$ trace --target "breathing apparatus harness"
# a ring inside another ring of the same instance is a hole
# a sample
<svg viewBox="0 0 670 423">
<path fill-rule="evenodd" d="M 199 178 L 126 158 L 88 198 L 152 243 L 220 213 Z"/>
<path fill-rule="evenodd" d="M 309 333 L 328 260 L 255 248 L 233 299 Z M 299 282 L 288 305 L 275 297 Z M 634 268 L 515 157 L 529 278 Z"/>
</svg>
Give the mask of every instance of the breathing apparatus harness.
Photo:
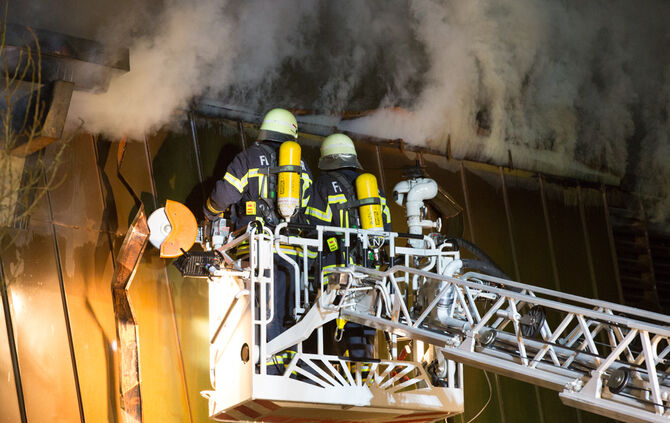
<svg viewBox="0 0 670 423">
<path fill-rule="evenodd" d="M 351 228 L 360 228 L 361 226 L 359 207 L 374 204 L 380 205 L 381 201 L 379 197 L 373 197 L 362 199 L 358 199 L 354 186 L 343 174 L 337 171 L 328 171 L 327 174 L 335 179 L 342 188 L 344 194 L 347 201 L 344 203 L 340 203 L 333 206 L 336 211 L 343 210 L 348 214 L 349 223 Z"/>
<path fill-rule="evenodd" d="M 327 174 L 335 179 L 341 188 L 346 199 L 347 202 L 336 204 L 332 207 L 337 211 L 341 210 L 347 213 L 349 226 L 353 228 L 356 228 L 360 226 L 360 217 L 357 206 L 352 204 L 358 200 L 353 186 L 349 180 L 341 173 L 337 171 L 328 171 Z"/>
<path fill-rule="evenodd" d="M 278 166 L 278 159 L 276 150 L 266 143 L 257 141 L 257 145 L 268 159 L 269 167 L 258 170 L 266 177 L 267 183 L 267 189 L 266 196 L 261 196 L 255 201 L 257 206 L 253 213 L 246 213 L 248 216 L 254 214 L 262 217 L 265 223 L 270 226 L 275 226 L 280 223 L 280 217 L 277 211 L 277 198 L 278 176 L 280 172 L 292 172 L 302 174 L 303 171 L 300 165 L 290 165 Z M 303 184 L 302 177 L 300 177 L 300 186 L 299 190 L 300 194 L 300 203 L 302 202 L 302 196 Z M 302 216 L 298 212 L 302 205 L 301 203 L 300 207 L 296 208 L 294 215 Z"/>
<path fill-rule="evenodd" d="M 379 196 L 359 199 L 355 187 L 344 174 L 336 170 L 326 172 L 329 176 L 333 177 L 342 189 L 347 202 L 335 204 L 332 206 L 335 211 L 344 211 L 348 217 L 349 228 L 363 228 L 361 220 L 360 207 L 368 205 L 382 205 Z M 370 255 L 363 251 L 361 243 L 354 240 L 352 250 L 345 255 L 351 255 L 354 260 L 365 265 L 370 261 L 376 262 L 379 258 L 377 252 L 374 252 Z M 329 244 L 332 241 L 328 240 Z"/>
</svg>

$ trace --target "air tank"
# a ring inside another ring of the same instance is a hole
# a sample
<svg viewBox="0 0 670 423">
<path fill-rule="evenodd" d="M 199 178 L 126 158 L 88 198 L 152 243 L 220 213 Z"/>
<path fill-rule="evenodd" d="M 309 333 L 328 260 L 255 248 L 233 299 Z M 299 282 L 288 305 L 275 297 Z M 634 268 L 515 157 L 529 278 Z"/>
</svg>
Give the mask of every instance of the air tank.
<svg viewBox="0 0 670 423">
<path fill-rule="evenodd" d="M 279 212 L 288 222 L 300 204 L 301 193 L 300 192 L 300 177 L 301 147 L 297 142 L 291 141 L 287 141 L 282 143 L 279 149 L 279 158 L 278 163 L 280 168 L 286 169 L 286 171 L 280 171 L 278 178 L 278 185 L 277 187 Z"/>
<path fill-rule="evenodd" d="M 363 204 L 359 206 L 359 211 L 361 222 L 361 227 L 364 229 L 376 230 L 377 229 L 383 229 L 383 224 L 381 208 L 379 201 L 379 194 L 376 177 L 369 173 L 364 173 L 357 177 L 356 182 L 356 188 L 358 199 Z M 370 199 L 372 201 L 364 201 Z"/>
</svg>

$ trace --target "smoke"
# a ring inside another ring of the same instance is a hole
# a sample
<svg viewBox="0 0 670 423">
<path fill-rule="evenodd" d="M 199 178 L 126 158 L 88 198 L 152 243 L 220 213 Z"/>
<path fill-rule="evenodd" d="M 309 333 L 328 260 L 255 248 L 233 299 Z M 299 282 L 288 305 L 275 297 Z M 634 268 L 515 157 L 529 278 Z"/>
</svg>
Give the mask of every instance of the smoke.
<svg viewBox="0 0 670 423">
<path fill-rule="evenodd" d="M 114 19 L 100 23 L 101 29 L 95 38 L 111 45 L 128 45 L 130 50 L 131 71 L 112 81 L 108 90 L 102 94 L 75 92 L 69 117 L 73 123 L 83 122 L 85 129 L 114 137 L 127 136 L 138 139 L 168 124 L 175 123 L 192 100 L 204 97 L 221 99 L 248 109 L 265 110 L 279 105 L 328 112 L 392 105 L 410 105 L 418 89 L 427 61 L 422 47 L 415 37 L 408 2 L 397 2 L 391 7 L 383 0 L 364 2 L 350 0 L 336 3 L 301 0 L 259 1 L 171 0 L 165 3 L 131 7 Z"/>
<path fill-rule="evenodd" d="M 279 106 L 337 115 L 343 111 L 379 109 L 364 118 L 339 122 L 339 129 L 396 139 L 445 151 L 448 144 L 453 155 L 506 164 L 511 154 L 516 167 L 575 176 L 609 175 L 652 201 L 654 219 L 664 220 L 670 207 L 669 113 L 670 61 L 664 53 L 668 47 L 670 4 L 664 1 L 494 0 L 410 0 L 338 1 L 280 0 L 274 1 L 154 0 L 138 2 L 101 2 L 93 8 L 41 7 L 41 12 L 52 9 L 70 10 L 72 23 L 93 20 L 97 23 L 80 29 L 59 18 L 63 33 L 97 27 L 96 39 L 131 48 L 131 71 L 113 81 L 105 94 L 77 93 L 69 116 L 92 131 L 138 138 L 176 120 L 193 99 L 211 98 L 261 112 Z"/>
<path fill-rule="evenodd" d="M 505 163 L 510 149 L 517 164 L 533 161 L 537 150 L 552 152 L 565 161 L 571 161 L 578 157 L 581 163 L 622 176 L 625 166 L 625 141 L 633 132 L 631 106 L 637 96 L 625 67 L 631 60 L 620 46 L 630 37 L 626 25 L 619 26 L 611 5 L 605 15 L 600 4 L 588 2 L 523 1 L 512 0 L 492 2 L 483 1 L 442 3 L 415 2 L 412 9 L 417 20 L 416 33 L 426 47 L 430 62 L 430 69 L 426 76 L 428 83 L 411 108 L 413 113 L 404 117 L 385 111 L 346 126 L 356 131 L 373 131 L 379 135 L 401 137 L 407 141 L 443 150 L 449 138 L 457 156 L 478 156 Z"/>
<path fill-rule="evenodd" d="M 233 84 L 222 91 L 222 95 L 228 102 L 262 110 L 281 104 L 285 107 L 303 108 L 321 113 L 337 113 L 344 110 L 356 110 L 387 105 L 409 105 L 416 94 L 427 60 L 422 46 L 415 38 L 408 3 L 404 1 L 389 2 L 382 0 L 359 1 L 349 0 L 335 2 L 290 0 L 274 2 L 261 1 L 240 3 L 237 8 L 244 20 L 239 22 L 236 31 L 239 37 L 240 55 L 235 60 Z"/>
<path fill-rule="evenodd" d="M 108 90 L 102 94 L 79 92 L 73 97 L 69 117 L 77 121 L 82 121 L 86 129 L 118 137 L 126 135 L 132 138 L 141 138 L 146 133 L 152 132 L 173 120 L 174 113 L 180 109 L 186 109 L 190 100 L 196 95 L 212 87 L 230 80 L 231 63 L 224 58 L 235 56 L 235 44 L 227 42 L 232 37 L 230 20 L 222 11 L 219 1 L 201 0 L 196 2 L 170 1 L 152 23 L 155 29 L 134 39 L 130 48 L 131 71 L 111 81 Z"/>
<path fill-rule="evenodd" d="M 670 10 L 666 2 L 583 2 L 575 1 L 510 0 L 506 1 L 436 2 L 417 1 L 411 3 L 417 37 L 425 47 L 430 62 L 423 89 L 407 114 L 399 114 L 391 110 L 381 110 L 366 118 L 341 124 L 340 128 L 398 139 L 444 151 L 449 140 L 454 155 L 506 164 L 510 153 L 518 167 L 581 177 L 597 172 L 613 176 L 644 197 L 653 220 L 667 220 L 670 209 L 670 143 L 668 139 L 668 88 L 670 68 L 662 52 L 668 48 L 668 20 Z"/>
</svg>

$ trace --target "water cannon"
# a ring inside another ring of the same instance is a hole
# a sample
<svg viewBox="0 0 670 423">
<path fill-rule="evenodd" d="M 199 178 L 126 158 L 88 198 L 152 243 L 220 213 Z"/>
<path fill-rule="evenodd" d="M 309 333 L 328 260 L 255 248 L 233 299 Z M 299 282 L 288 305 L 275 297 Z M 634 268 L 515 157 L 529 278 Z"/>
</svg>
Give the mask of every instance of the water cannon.
<svg viewBox="0 0 670 423">
<path fill-rule="evenodd" d="M 409 232 L 411 234 L 421 235 L 424 228 L 430 228 L 439 231 L 441 228 L 441 219 L 439 218 L 435 221 L 424 219 L 427 211 L 424 201 L 435 198 L 438 192 L 438 188 L 437 184 L 433 179 L 424 177 L 422 170 L 421 173 L 406 173 L 409 178 L 396 184 L 393 191 L 393 196 L 395 203 L 402 207 L 405 207 Z M 419 248 L 423 247 L 424 240 L 409 239 L 409 243 L 415 248 Z"/>
</svg>

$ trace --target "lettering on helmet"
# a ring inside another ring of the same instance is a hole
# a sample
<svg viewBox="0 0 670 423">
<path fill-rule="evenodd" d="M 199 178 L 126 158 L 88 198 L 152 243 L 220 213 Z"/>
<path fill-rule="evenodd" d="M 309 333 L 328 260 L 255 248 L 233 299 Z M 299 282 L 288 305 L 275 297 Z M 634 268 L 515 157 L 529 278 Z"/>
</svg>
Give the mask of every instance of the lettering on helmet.
<svg viewBox="0 0 670 423">
<path fill-rule="evenodd" d="M 260 161 L 261 165 L 269 166 L 269 162 L 266 156 L 265 155 L 261 155 L 260 157 Z"/>
<path fill-rule="evenodd" d="M 343 192 L 340 186 L 337 181 L 333 181 L 332 184 L 333 189 L 335 193 L 341 192 L 339 193 L 342 193 Z"/>
</svg>

